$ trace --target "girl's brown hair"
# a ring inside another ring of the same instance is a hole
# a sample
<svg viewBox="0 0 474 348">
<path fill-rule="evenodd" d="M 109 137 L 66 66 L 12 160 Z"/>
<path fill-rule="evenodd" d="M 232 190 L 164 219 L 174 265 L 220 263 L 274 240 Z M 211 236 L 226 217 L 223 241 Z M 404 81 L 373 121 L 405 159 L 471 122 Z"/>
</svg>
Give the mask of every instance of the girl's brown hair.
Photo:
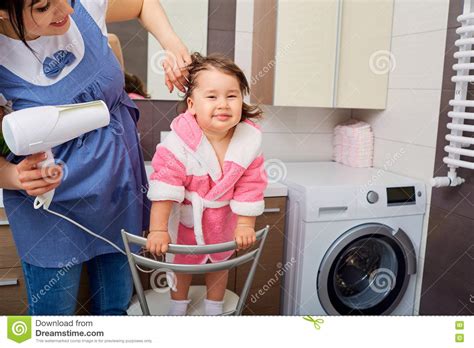
<svg viewBox="0 0 474 348">
<path fill-rule="evenodd" d="M 199 72 L 213 68 L 231 76 L 235 76 L 238 81 L 242 96 L 247 96 L 250 92 L 249 85 L 244 73 L 242 71 L 232 60 L 220 54 L 212 54 L 205 57 L 196 52 L 191 55 L 192 63 L 187 66 L 189 74 L 187 77 L 188 83 L 188 87 L 182 102 L 178 102 L 177 110 L 179 114 L 185 112 L 187 108 L 187 100 L 192 94 L 197 85 L 197 77 Z M 259 119 L 263 117 L 263 112 L 259 106 L 255 105 L 250 105 L 244 102 L 243 101 L 242 110 L 242 116 L 241 121 L 248 119 Z"/>
</svg>

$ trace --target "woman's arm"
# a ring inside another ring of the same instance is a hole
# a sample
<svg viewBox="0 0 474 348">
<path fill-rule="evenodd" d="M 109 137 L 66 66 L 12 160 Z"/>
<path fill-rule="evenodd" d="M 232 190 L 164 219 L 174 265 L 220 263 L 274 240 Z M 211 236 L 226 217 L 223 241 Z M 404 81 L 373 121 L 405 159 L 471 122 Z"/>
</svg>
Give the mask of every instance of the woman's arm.
<svg viewBox="0 0 474 348">
<path fill-rule="evenodd" d="M 125 68 L 123 54 L 121 44 L 119 39 L 116 34 L 109 33 L 108 36 L 109 45 L 110 45 L 121 66 L 123 71 L 125 71 Z"/>
<path fill-rule="evenodd" d="M 109 0 L 106 19 L 107 22 L 127 21 L 133 19 L 139 19 L 145 29 L 153 35 L 160 43 L 163 48 L 169 53 L 163 61 L 164 69 L 166 73 L 165 82 L 171 93 L 173 89 L 173 85 L 183 92 L 185 91 L 187 72 L 184 67 L 192 62 L 188 50 L 176 34 L 173 29 L 159 0 Z"/>
</svg>

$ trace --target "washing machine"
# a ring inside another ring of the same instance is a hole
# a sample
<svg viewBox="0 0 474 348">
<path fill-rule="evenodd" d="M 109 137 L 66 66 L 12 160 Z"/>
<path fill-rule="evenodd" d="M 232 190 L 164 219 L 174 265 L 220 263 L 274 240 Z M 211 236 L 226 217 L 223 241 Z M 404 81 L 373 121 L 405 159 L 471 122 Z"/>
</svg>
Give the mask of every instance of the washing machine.
<svg viewBox="0 0 474 348">
<path fill-rule="evenodd" d="M 424 182 L 398 175 L 376 168 L 352 168 L 333 162 L 295 162 L 283 164 L 286 172 L 282 181 L 288 188 L 289 194 L 287 208 L 283 303 L 282 313 L 288 315 L 414 315 L 416 281 L 426 202 L 426 194 Z"/>
</svg>

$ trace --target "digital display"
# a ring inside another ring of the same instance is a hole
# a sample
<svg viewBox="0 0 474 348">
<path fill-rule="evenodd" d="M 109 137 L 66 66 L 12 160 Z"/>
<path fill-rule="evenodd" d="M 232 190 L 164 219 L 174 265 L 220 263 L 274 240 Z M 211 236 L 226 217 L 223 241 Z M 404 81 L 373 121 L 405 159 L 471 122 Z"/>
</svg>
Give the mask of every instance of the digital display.
<svg viewBox="0 0 474 348">
<path fill-rule="evenodd" d="M 387 201 L 388 205 L 399 205 L 412 204 L 416 204 L 416 199 L 415 188 L 413 185 L 408 187 L 399 187 L 387 188 Z"/>
</svg>

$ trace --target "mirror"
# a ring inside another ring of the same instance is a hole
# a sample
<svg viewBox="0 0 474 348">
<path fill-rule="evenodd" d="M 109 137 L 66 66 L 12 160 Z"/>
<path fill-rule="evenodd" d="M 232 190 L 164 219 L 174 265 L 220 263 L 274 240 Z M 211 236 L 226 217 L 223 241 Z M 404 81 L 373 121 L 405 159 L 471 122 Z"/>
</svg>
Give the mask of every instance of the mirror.
<svg viewBox="0 0 474 348">
<path fill-rule="evenodd" d="M 147 92 L 151 97 L 151 99 L 173 101 L 181 100 L 180 93 L 176 88 L 171 95 L 164 83 L 164 74 L 161 64 L 166 54 L 157 40 L 143 29 L 137 20 L 121 23 L 112 23 L 108 25 L 108 32 L 117 36 L 121 45 L 124 59 L 125 71 L 138 77 L 143 83 Z M 175 31 L 191 52 L 197 51 L 204 55 L 207 54 L 208 20 L 209 0 L 162 0 L 160 1 Z"/>
</svg>

